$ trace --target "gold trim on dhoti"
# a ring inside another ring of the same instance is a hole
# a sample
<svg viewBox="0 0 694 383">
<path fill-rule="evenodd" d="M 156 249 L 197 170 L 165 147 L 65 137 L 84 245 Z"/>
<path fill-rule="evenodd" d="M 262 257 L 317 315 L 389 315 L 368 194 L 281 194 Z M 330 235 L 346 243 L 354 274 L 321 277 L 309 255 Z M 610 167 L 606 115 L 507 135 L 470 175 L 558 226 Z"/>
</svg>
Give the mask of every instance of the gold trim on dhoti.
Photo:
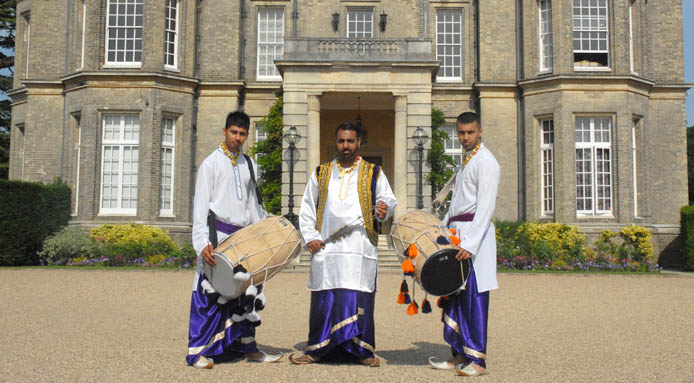
<svg viewBox="0 0 694 383">
<path fill-rule="evenodd" d="M 456 322 L 446 314 L 443 314 L 443 320 L 446 325 L 453 329 L 456 333 L 461 334 L 460 327 L 458 323 Z M 467 355 L 477 358 L 482 359 L 486 358 L 485 354 L 467 347 L 463 347 L 463 352 Z"/>
<path fill-rule="evenodd" d="M 485 359 L 486 357 L 486 355 L 485 354 L 469 348 L 467 347 L 463 347 L 463 350 L 465 354 L 479 359 Z"/>
<path fill-rule="evenodd" d="M 189 355 L 195 355 L 200 353 L 209 347 L 216 342 L 225 338 L 225 333 L 228 328 L 232 326 L 233 322 L 230 317 L 225 323 L 224 329 L 215 335 L 209 343 L 203 346 L 195 347 L 189 347 Z"/>
<path fill-rule="evenodd" d="M 324 341 L 320 343 L 313 345 L 308 346 L 306 347 L 306 351 L 313 351 L 320 348 L 327 346 L 330 343 L 331 339 L 329 338 Z"/>
<path fill-rule="evenodd" d="M 375 350 L 374 347 L 367 343 L 356 337 L 352 338 L 352 340 L 358 345 L 372 352 L 372 353 L 376 351 Z"/>
<path fill-rule="evenodd" d="M 443 320 L 445 324 L 451 328 L 456 332 L 461 335 L 460 327 L 458 323 L 456 322 L 446 314 L 444 312 L 443 316 Z"/>
<path fill-rule="evenodd" d="M 336 324 L 331 328 L 330 335 L 331 335 L 343 327 L 354 322 L 358 320 L 358 314 L 346 319 Z M 326 346 L 330 343 L 330 339 L 329 339 L 317 344 L 307 346 L 306 351 L 312 351 L 322 347 Z"/>
</svg>

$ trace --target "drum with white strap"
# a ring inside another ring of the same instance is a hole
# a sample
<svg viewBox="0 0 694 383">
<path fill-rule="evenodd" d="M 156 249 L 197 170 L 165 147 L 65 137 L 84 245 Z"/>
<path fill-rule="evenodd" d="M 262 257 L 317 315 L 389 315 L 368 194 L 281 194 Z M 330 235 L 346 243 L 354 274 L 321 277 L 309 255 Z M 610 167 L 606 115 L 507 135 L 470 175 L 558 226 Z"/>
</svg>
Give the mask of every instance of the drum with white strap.
<svg viewBox="0 0 694 383">
<path fill-rule="evenodd" d="M 410 246 L 415 245 L 418 253 L 411 259 L 415 270 L 415 278 L 425 291 L 433 295 L 442 296 L 449 295 L 457 291 L 466 281 L 471 269 L 471 260 L 459 261 L 455 258 L 458 251 L 457 246 L 453 243 L 451 231 L 437 218 L 429 212 L 422 210 L 415 210 L 405 214 L 391 227 L 390 240 L 402 262 L 407 259 Z"/>
<path fill-rule="evenodd" d="M 222 242 L 214 251 L 217 266 L 211 266 L 204 261 L 203 265 L 205 274 L 215 291 L 229 299 L 234 299 L 242 295 L 251 285 L 256 286 L 267 281 L 290 263 L 300 252 L 302 241 L 300 233 L 287 218 L 280 216 L 272 216 L 236 231 Z"/>
</svg>

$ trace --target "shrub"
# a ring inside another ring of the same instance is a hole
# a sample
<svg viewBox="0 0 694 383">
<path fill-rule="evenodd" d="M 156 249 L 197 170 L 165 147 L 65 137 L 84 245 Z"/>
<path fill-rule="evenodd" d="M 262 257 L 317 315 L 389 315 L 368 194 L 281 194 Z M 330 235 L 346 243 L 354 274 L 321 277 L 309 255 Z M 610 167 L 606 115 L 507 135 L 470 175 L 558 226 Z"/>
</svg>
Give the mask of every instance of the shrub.
<svg viewBox="0 0 694 383">
<path fill-rule="evenodd" d="M 547 263 L 556 261 L 557 259 L 570 260 L 585 261 L 585 236 L 578 232 L 577 226 L 571 226 L 560 223 L 532 223 L 528 222 L 520 226 L 517 231 L 518 243 L 521 251 L 528 255 L 534 256 L 538 261 Z"/>
<path fill-rule="evenodd" d="M 91 238 L 103 244 L 99 251 L 101 256 L 109 259 L 108 265 L 123 265 L 131 263 L 136 260 L 143 260 L 149 257 L 157 255 L 167 255 L 178 250 L 178 247 L 165 230 L 155 227 L 131 223 L 129 224 L 108 224 L 95 228 L 91 229 Z"/>
<path fill-rule="evenodd" d="M 631 225 L 624 228 L 619 232 L 613 232 L 610 230 L 603 230 L 595 244 L 598 260 L 606 262 L 617 263 L 627 263 L 630 265 L 635 265 L 644 270 L 648 268 L 654 264 L 653 247 L 651 242 L 652 236 L 649 230 L 644 227 Z"/>
<path fill-rule="evenodd" d="M 58 179 L 51 184 L 31 183 L 27 182 L 0 180 L 0 221 L 4 226 L 0 233 L 0 265 L 16 265 L 39 264 L 38 252 L 41 250 L 44 239 L 66 226 L 70 216 L 70 189 Z"/>
<path fill-rule="evenodd" d="M 686 269 L 690 270 L 694 270 L 694 206 L 686 206 L 681 209 L 681 231 L 683 239 L 683 247 L 682 251 L 684 259 L 683 263 Z"/>
<path fill-rule="evenodd" d="M 55 264 L 65 264 L 69 261 L 76 258 L 93 258 L 97 250 L 95 243 L 83 229 L 75 226 L 68 226 L 63 229 L 54 235 L 49 237 L 44 241 L 43 248 L 39 254 L 40 259 L 42 263 Z"/>
</svg>

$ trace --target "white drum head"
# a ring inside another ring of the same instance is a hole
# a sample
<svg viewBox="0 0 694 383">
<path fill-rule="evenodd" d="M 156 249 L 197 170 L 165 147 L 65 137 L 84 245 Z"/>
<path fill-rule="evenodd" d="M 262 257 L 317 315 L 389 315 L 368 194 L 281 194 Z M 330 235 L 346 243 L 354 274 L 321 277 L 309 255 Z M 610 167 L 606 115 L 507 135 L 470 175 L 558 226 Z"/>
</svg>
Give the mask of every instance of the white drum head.
<svg viewBox="0 0 694 383">
<path fill-rule="evenodd" d="M 216 291 L 221 295 L 233 298 L 239 297 L 242 293 L 241 289 L 242 283 L 234 278 L 234 264 L 222 253 L 215 251 L 216 266 L 212 267 L 208 263 L 203 261 L 203 270 L 208 280 Z"/>
</svg>

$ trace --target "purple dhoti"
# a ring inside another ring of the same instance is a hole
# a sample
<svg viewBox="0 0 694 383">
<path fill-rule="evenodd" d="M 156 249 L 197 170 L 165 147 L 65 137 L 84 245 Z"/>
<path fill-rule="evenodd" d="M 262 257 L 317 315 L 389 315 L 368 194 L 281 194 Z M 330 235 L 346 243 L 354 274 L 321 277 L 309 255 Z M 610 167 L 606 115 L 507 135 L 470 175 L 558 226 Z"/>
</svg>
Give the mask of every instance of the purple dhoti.
<svg viewBox="0 0 694 383">
<path fill-rule="evenodd" d="M 478 293 L 474 268 L 472 268 L 465 290 L 460 291 L 455 295 L 444 301 L 442 320 L 444 324 L 444 339 L 451 347 L 453 356 L 462 355 L 467 359 L 485 368 L 487 337 L 488 311 L 489 305 L 489 292 Z"/>
<path fill-rule="evenodd" d="M 374 308 L 375 292 L 371 293 L 345 289 L 331 289 L 311 292 L 311 298 L 309 339 L 305 354 L 323 357 L 336 347 L 340 347 L 351 354 L 359 358 L 373 357 L 375 344 L 374 317 Z"/>
<path fill-rule="evenodd" d="M 192 293 L 190 312 L 189 335 L 189 348 L 186 360 L 189 365 L 193 365 L 199 356 L 212 357 L 217 361 L 221 361 L 239 357 L 243 354 L 257 352 L 258 350 L 255 340 L 255 328 L 258 323 L 254 324 L 248 320 L 237 322 L 232 321 L 232 315 L 243 311 L 243 296 L 233 299 L 222 305 L 217 303 L 219 297 L 219 293 L 206 293 L 201 284 L 207 278 L 202 273 L 198 278 L 196 289 Z M 216 227 L 226 234 L 230 234 L 239 229 L 238 225 L 233 227 Z"/>
</svg>

